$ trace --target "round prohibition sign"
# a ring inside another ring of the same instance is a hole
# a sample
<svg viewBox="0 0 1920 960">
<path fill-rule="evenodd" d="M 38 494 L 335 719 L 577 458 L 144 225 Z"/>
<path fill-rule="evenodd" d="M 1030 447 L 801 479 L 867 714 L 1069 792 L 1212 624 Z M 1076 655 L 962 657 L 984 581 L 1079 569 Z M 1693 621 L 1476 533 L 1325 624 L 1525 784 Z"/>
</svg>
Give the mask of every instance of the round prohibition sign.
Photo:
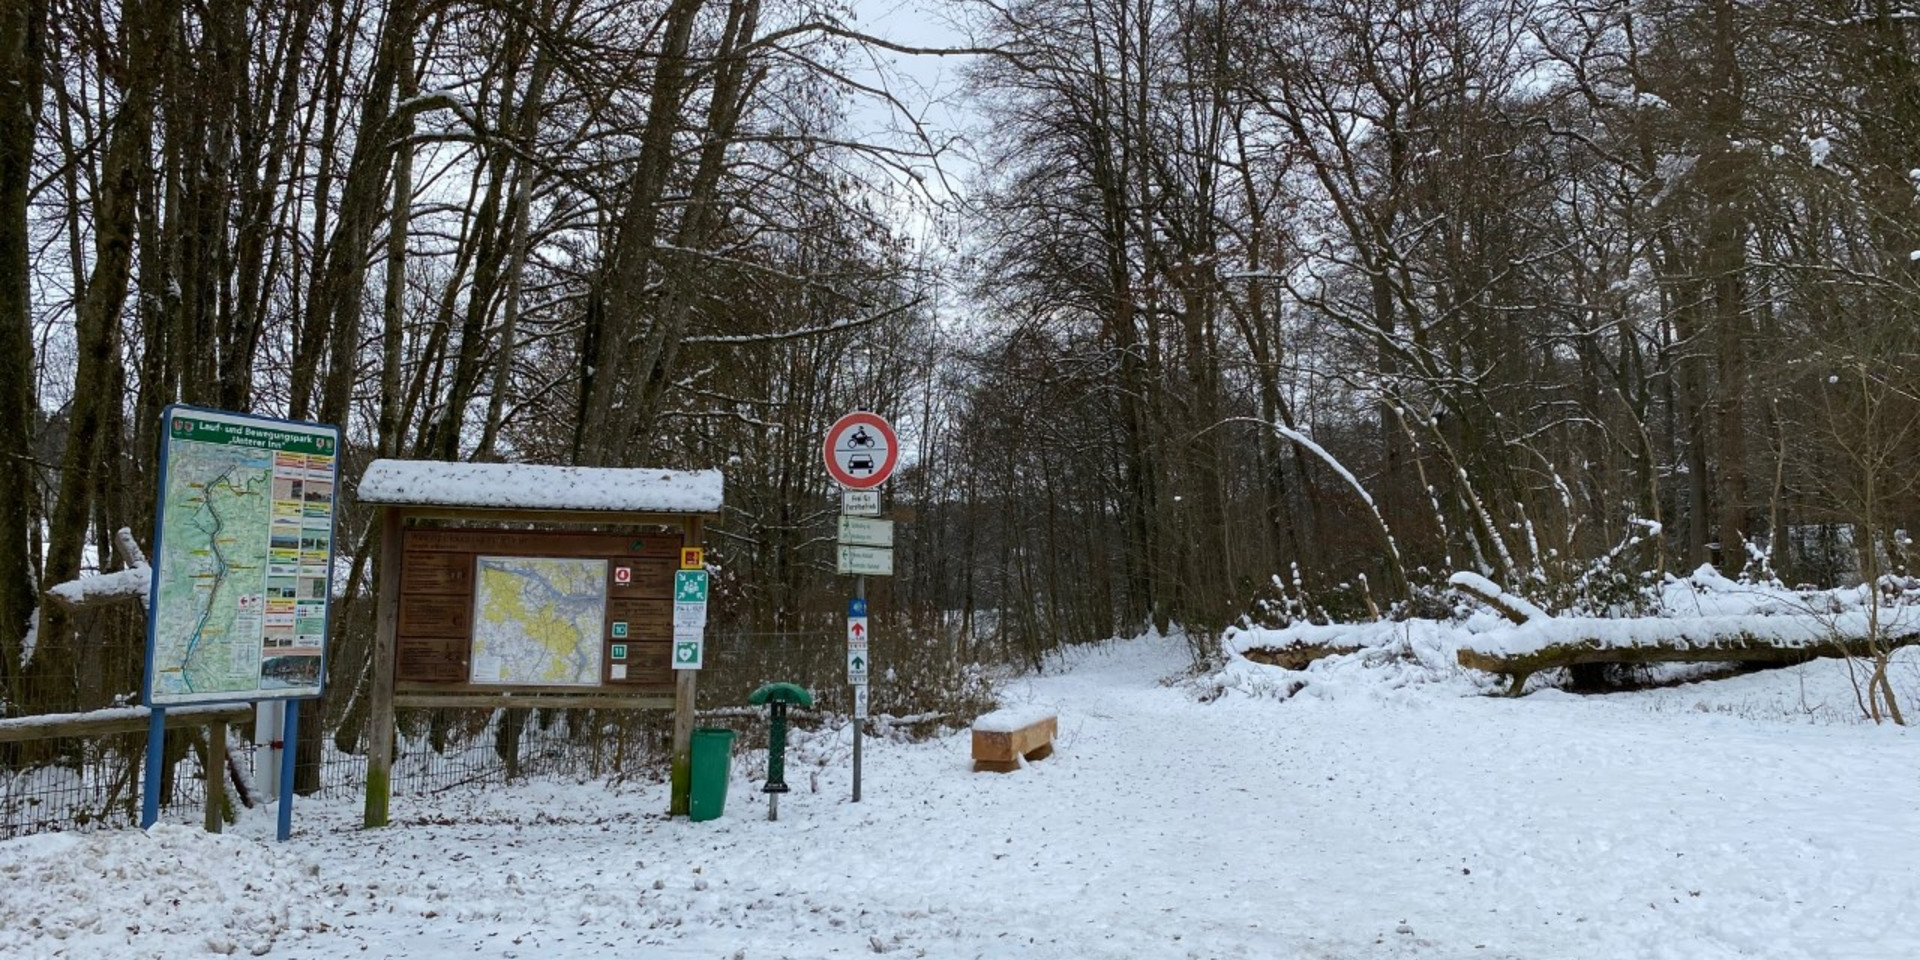
<svg viewBox="0 0 1920 960">
<path fill-rule="evenodd" d="M 836 482 L 846 488 L 860 490 L 877 487 L 889 477 L 897 465 L 899 454 L 899 444 L 891 425 L 878 414 L 861 411 L 844 415 L 830 427 L 826 435 L 823 453 L 828 472 Z"/>
</svg>

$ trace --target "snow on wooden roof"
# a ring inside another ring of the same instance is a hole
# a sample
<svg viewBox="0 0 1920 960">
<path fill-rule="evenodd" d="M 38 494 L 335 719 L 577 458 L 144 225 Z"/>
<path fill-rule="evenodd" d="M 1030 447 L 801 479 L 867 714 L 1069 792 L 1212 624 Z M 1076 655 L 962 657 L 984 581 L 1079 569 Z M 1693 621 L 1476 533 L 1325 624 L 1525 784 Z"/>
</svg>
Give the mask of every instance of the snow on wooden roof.
<svg viewBox="0 0 1920 960">
<path fill-rule="evenodd" d="M 369 464 L 356 491 L 361 503 L 539 511 L 550 510 L 694 514 L 712 514 L 721 511 L 724 478 L 719 470 L 682 471 L 648 468 L 613 468 L 381 459 Z"/>
</svg>

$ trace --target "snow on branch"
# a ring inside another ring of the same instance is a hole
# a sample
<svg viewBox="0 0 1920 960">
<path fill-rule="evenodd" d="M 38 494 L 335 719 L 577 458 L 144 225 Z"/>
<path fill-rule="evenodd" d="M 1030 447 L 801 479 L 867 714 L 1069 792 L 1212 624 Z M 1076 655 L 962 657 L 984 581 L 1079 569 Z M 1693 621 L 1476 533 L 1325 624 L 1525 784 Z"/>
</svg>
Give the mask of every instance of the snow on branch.
<svg viewBox="0 0 1920 960">
<path fill-rule="evenodd" d="M 925 298 L 921 297 L 895 307 L 868 316 L 800 329 L 759 334 L 695 336 L 686 337 L 682 342 L 690 344 L 747 344 L 776 342 L 824 335 L 860 328 L 912 309 L 924 302 Z"/>
<path fill-rule="evenodd" d="M 92 575 L 53 585 L 45 591 L 48 598 L 68 608 L 96 606 L 136 600 L 148 603 L 153 571 L 128 527 L 116 531 L 115 542 L 117 550 L 127 567 L 119 572 Z"/>
<path fill-rule="evenodd" d="M 1258 418 L 1241 417 L 1222 422 L 1244 422 L 1256 424 L 1267 428 L 1311 453 L 1326 464 L 1354 490 L 1370 511 L 1389 552 L 1395 573 L 1401 581 L 1405 582 L 1404 565 L 1396 543 L 1384 518 L 1374 500 L 1357 478 L 1344 464 L 1306 435 L 1282 424 L 1269 422 Z"/>
<path fill-rule="evenodd" d="M 1520 624 L 1551 619 L 1547 613 L 1522 597 L 1507 592 L 1488 578 L 1472 572 L 1462 571 L 1453 574 L 1448 581 L 1455 589 L 1488 605 L 1515 624 Z"/>
<path fill-rule="evenodd" d="M 151 569 L 145 565 L 111 573 L 84 577 L 55 585 L 46 591 L 48 597 L 66 606 L 74 608 L 136 599 L 147 600 L 151 582 Z"/>
</svg>

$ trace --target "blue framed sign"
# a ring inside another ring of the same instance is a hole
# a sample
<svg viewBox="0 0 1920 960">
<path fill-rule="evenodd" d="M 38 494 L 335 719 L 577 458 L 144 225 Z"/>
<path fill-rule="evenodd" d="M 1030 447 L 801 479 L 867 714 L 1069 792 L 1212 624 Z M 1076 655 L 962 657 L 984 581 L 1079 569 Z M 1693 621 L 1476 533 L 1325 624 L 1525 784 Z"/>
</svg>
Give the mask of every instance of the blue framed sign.
<svg viewBox="0 0 1920 960">
<path fill-rule="evenodd" d="M 150 706 L 318 697 L 324 680 L 338 483 L 339 433 L 337 427 L 173 405 L 164 411 L 150 596 L 144 698 Z"/>
</svg>

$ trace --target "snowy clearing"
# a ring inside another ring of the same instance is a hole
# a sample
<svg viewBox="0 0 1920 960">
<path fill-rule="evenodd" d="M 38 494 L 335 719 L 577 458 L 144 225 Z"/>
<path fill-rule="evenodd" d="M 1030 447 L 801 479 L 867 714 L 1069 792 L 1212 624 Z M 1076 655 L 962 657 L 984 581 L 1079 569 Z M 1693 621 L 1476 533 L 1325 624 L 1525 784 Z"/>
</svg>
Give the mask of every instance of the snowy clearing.
<svg viewBox="0 0 1920 960">
<path fill-rule="evenodd" d="M 1193 681 L 1162 682 L 1185 666 L 1182 642 L 1148 638 L 1077 651 L 1066 669 L 1014 684 L 1006 703 L 1058 711 L 1057 754 L 1013 774 L 970 773 L 965 730 L 922 745 L 869 740 L 863 804 L 849 804 L 845 733 L 799 735 L 780 822 L 768 824 L 757 782 L 762 755 L 738 755 L 726 819 L 701 825 L 661 818 L 665 787 L 537 784 L 431 803 L 396 797 L 394 828 L 360 832 L 355 805 L 302 803 L 292 844 L 273 844 L 270 812 L 257 811 L 226 837 L 185 826 L 0 843 L 0 956 L 42 958 L 248 956 L 335 958 L 835 957 L 1034 958 L 1826 958 L 1864 960 L 1920 957 L 1920 879 L 1914 868 L 1920 740 L 1905 730 L 1845 723 L 1845 666 L 1831 660 L 1709 684 L 1591 699 L 1550 692 L 1518 701 L 1469 695 L 1473 686 L 1439 683 L 1365 695 L 1274 700 L 1233 691 L 1200 703 Z"/>
</svg>

